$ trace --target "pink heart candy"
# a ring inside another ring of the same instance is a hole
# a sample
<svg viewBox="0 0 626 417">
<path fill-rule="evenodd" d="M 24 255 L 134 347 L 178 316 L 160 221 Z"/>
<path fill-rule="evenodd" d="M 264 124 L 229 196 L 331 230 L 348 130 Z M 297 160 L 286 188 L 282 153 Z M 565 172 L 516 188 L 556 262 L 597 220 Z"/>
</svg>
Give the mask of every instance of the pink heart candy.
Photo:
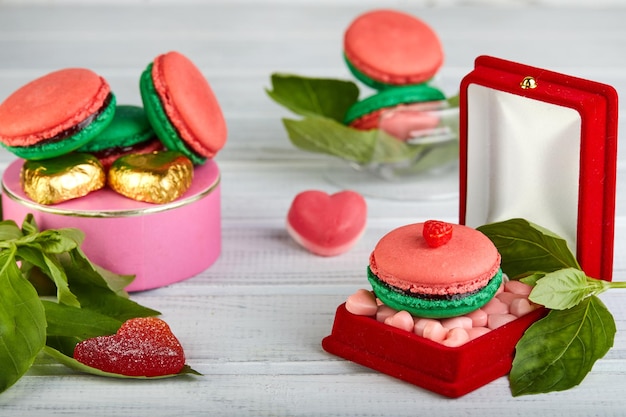
<svg viewBox="0 0 626 417">
<path fill-rule="evenodd" d="M 532 290 L 531 286 L 520 281 L 507 281 L 505 285 L 505 290 L 509 292 L 521 295 L 528 296 Z"/>
<path fill-rule="evenodd" d="M 470 318 L 472 321 L 472 326 L 475 327 L 483 327 L 487 325 L 488 314 L 483 310 L 479 309 L 474 311 L 467 314 L 466 313 L 466 317 Z"/>
<path fill-rule="evenodd" d="M 493 299 L 489 301 L 486 305 L 480 308 L 489 315 L 496 314 L 505 314 L 509 312 L 509 306 L 501 301 L 497 298 L 493 298 Z"/>
<path fill-rule="evenodd" d="M 511 303 L 510 309 L 510 313 L 516 316 L 516 317 L 520 317 L 534 310 L 536 308 L 525 298 L 518 298 Z"/>
<path fill-rule="evenodd" d="M 371 316 L 375 316 L 378 310 L 378 306 L 375 295 L 372 292 L 365 289 L 360 289 L 346 299 L 346 309 L 351 313 L 356 315 Z"/>
<path fill-rule="evenodd" d="M 443 327 L 439 321 L 434 320 L 428 322 L 425 324 L 422 332 L 422 336 L 433 341 L 438 342 L 442 342 L 446 337 L 449 330 Z"/>
<path fill-rule="evenodd" d="M 314 254 L 322 256 L 333 256 L 341 254 L 349 250 L 358 240 L 366 228 L 367 208 L 365 200 L 360 194 L 353 191 L 347 190 L 330 195 L 322 191 L 310 190 L 300 193 L 295 197 L 287 214 L 287 230 L 290 236 L 299 244 Z"/>
<path fill-rule="evenodd" d="M 470 337 L 467 329 L 457 327 L 450 330 L 446 336 L 446 337 L 442 342 L 443 345 L 450 347 L 457 347 L 462 345 L 469 341 Z"/>
<path fill-rule="evenodd" d="M 474 327 L 470 329 L 466 329 L 470 337 L 470 340 L 473 340 L 490 332 L 492 330 L 486 327 Z"/>
<path fill-rule="evenodd" d="M 385 305 L 380 305 L 376 314 L 376 320 L 380 322 L 385 322 L 387 318 L 397 313 L 398 312 L 394 309 Z"/>
<path fill-rule="evenodd" d="M 441 320 L 441 324 L 448 329 L 461 328 L 467 329 L 472 327 L 473 323 L 471 317 L 461 316 L 456 317 L 448 318 Z"/>
<path fill-rule="evenodd" d="M 488 322 L 487 327 L 491 329 L 495 329 L 504 325 L 517 319 L 515 315 L 506 313 L 508 314 L 490 314 L 488 318 Z"/>
<path fill-rule="evenodd" d="M 385 320 L 385 324 L 407 331 L 413 331 L 414 324 L 414 320 L 410 313 L 406 311 L 400 311 L 393 315 L 389 317 Z"/>
</svg>

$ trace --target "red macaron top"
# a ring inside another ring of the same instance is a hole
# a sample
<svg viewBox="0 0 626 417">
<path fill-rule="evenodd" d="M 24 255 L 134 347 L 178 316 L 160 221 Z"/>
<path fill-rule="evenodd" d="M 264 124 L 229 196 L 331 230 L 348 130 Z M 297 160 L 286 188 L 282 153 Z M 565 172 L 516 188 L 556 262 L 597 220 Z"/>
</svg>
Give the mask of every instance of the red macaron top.
<svg viewBox="0 0 626 417">
<path fill-rule="evenodd" d="M 201 156 L 209 158 L 219 151 L 225 144 L 227 135 L 226 123 L 220 106 L 210 86 L 198 68 L 185 56 L 177 52 L 171 52 L 159 56 L 154 60 L 152 74 L 154 86 L 161 100 L 165 112 L 170 122 L 176 129 L 185 143 Z"/>
<path fill-rule="evenodd" d="M 443 48 L 437 35 L 430 26 L 413 16 L 408 14 L 392 10 L 375 10 L 363 14 L 356 18 L 349 26 L 344 35 L 344 53 L 351 64 L 368 77 L 384 83 L 399 85 L 422 83 L 432 78 L 441 66 L 443 62 Z"/>
<path fill-rule="evenodd" d="M 500 254 L 492 241 L 479 231 L 463 225 L 452 224 L 452 237 L 446 244 L 434 248 L 428 245 L 423 235 L 423 222 L 400 227 L 388 233 L 380 239 L 370 257 L 370 269 L 380 280 L 394 287 L 419 294 L 440 295 L 461 294 L 477 290 L 485 286 L 498 271 L 500 264 Z"/>
<path fill-rule="evenodd" d="M 107 81 L 90 70 L 79 68 L 69 68 L 56 71 L 36 79 L 21 87 L 13 93 L 0 104 L 0 141 L 9 146 L 17 146 L 22 147 L 34 145 L 68 131 L 98 112 L 104 105 L 111 91 Z"/>
</svg>

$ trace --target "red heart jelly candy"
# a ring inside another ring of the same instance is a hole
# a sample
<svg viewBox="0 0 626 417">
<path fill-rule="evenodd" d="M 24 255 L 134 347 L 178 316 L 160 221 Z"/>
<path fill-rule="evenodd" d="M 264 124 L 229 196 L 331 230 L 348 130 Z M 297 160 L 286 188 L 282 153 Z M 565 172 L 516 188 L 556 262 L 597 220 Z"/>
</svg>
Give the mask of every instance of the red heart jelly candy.
<svg viewBox="0 0 626 417">
<path fill-rule="evenodd" d="M 74 359 L 88 366 L 112 373 L 130 376 L 145 376 L 149 377 L 169 375 L 179 373 L 185 365 L 185 358 L 183 348 L 168 326 L 163 320 L 153 317 L 130 319 L 123 324 L 115 335 L 103 336 L 87 339 L 77 344 L 74 351 Z"/>
</svg>

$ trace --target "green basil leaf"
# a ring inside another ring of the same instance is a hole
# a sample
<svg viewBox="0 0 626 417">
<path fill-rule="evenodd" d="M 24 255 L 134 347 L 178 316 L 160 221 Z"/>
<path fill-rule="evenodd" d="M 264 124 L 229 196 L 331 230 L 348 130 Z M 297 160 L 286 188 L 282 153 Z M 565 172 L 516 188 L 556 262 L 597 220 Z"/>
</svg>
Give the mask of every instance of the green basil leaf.
<svg viewBox="0 0 626 417">
<path fill-rule="evenodd" d="M 57 300 L 61 303 L 79 308 L 80 304 L 75 294 L 69 289 L 68 279 L 64 270 L 57 258 L 53 255 L 49 255 L 41 251 L 37 245 L 23 245 L 18 247 L 16 256 L 21 260 L 25 261 L 37 267 L 40 271 L 51 279 L 54 283 L 56 287 Z"/>
<path fill-rule="evenodd" d="M 35 234 L 39 232 L 39 229 L 32 213 L 28 213 L 25 218 L 22 224 L 22 231 L 24 236 Z"/>
<path fill-rule="evenodd" d="M 98 270 L 87 258 L 79 248 L 70 251 L 69 256 L 61 257 L 61 262 L 67 276 L 69 285 L 73 292 L 77 297 L 82 307 L 86 308 L 117 319 L 123 321 L 136 317 L 146 317 L 160 315 L 158 311 L 143 306 L 127 298 L 126 293 L 122 296 L 110 288 Z"/>
<path fill-rule="evenodd" d="M 529 297 L 530 300 L 551 309 L 561 310 L 570 308 L 576 305 L 586 297 L 605 288 L 599 280 L 590 280 L 583 271 L 573 268 L 566 268 L 549 273 L 537 281 Z"/>
<path fill-rule="evenodd" d="M 357 101 L 359 96 L 359 90 L 355 82 L 332 79 L 304 77 L 293 75 L 276 73 L 271 75 L 272 90 L 266 90 L 267 94 L 275 101 L 295 113 L 304 116 L 323 116 L 342 123 L 344 117 L 349 107 Z"/>
<path fill-rule="evenodd" d="M 613 345 L 616 328 L 614 319 L 604 304 L 595 296 L 590 296 L 581 301 L 578 305 L 566 310 L 551 310 L 547 316 L 531 325 L 517 344 L 510 377 L 511 391 L 514 396 L 565 390 L 580 384 L 598 359 L 602 358 Z"/>
<path fill-rule="evenodd" d="M 492 240 L 502 256 L 502 270 L 512 279 L 525 275 L 530 271 L 543 272 L 552 272 L 564 268 L 572 268 L 581 269 L 575 257 L 569 249 L 565 240 L 548 230 L 524 219 L 517 218 L 485 225 L 476 228 Z"/>
<path fill-rule="evenodd" d="M 536 285 L 536 282 L 540 279 L 542 278 L 547 274 L 543 272 L 536 272 L 534 273 L 529 273 L 529 274 L 519 278 L 519 282 L 520 281 L 528 285 L 532 286 Z"/>
<path fill-rule="evenodd" d="M 76 344 L 84 340 L 78 337 L 72 336 L 57 336 L 49 335 L 46 340 L 46 346 L 54 349 L 68 356 L 72 357 Z"/>
<path fill-rule="evenodd" d="M 310 116 L 301 120 L 283 119 L 283 123 L 291 141 L 295 146 L 306 151 L 327 154 L 360 164 L 375 163 L 389 163 L 411 160 L 424 150 L 421 145 L 410 145 L 396 139 L 389 135 L 381 134 L 379 130 L 374 129 L 365 131 L 351 128 L 328 118 Z"/>
<path fill-rule="evenodd" d="M 10 220 L 7 220 L 0 222 L 0 241 L 4 242 L 5 241 L 11 241 L 19 239 L 23 237 L 22 231 L 21 230 L 14 221 Z"/>
<path fill-rule="evenodd" d="M 88 309 L 69 306 L 46 300 L 41 300 L 45 309 L 47 325 L 47 336 L 71 336 L 76 337 L 82 340 L 88 338 L 116 333 L 123 322 L 114 318 L 104 315 Z"/>
<path fill-rule="evenodd" d="M 301 120 L 283 119 L 283 123 L 290 139 L 294 146 L 306 151 L 327 154 L 358 163 L 366 163 L 371 161 L 376 143 L 376 130 L 364 131 L 353 129 L 343 125 L 332 119 L 312 116 Z"/>
<path fill-rule="evenodd" d="M 122 275 L 114 273 L 98 265 L 92 263 L 91 265 L 102 278 L 110 289 L 119 296 L 127 298 L 128 294 L 124 289 L 135 279 L 135 275 Z"/>
<path fill-rule="evenodd" d="M 58 254 L 66 252 L 78 246 L 82 239 L 82 233 L 74 232 L 70 229 L 64 232 L 60 230 L 46 230 L 37 234 L 26 236 L 20 243 L 38 247 L 42 251 L 49 254 Z"/>
<path fill-rule="evenodd" d="M 2 295 L 0 305 L 0 392 L 4 391 L 15 383 L 32 365 L 37 355 L 45 345 L 46 331 L 46 322 L 44 310 L 38 295 L 34 288 L 21 274 L 16 264 L 13 254 L 8 250 L 2 250 L 0 254 L 0 291 Z"/>
<path fill-rule="evenodd" d="M 99 376 L 126 379 L 143 379 L 148 380 L 169 378 L 188 374 L 201 375 L 200 373 L 185 365 L 179 373 L 155 377 L 135 376 L 128 376 L 107 372 L 88 366 L 57 350 L 49 346 L 44 346 L 44 352 L 62 364 L 77 371 L 85 373 Z"/>
</svg>

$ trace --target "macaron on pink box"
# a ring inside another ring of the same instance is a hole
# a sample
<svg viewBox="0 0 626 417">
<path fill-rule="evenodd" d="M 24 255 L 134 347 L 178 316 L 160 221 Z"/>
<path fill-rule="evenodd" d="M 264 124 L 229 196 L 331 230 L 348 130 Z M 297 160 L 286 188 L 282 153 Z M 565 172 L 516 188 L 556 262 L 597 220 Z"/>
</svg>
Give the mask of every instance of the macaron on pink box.
<svg viewBox="0 0 626 417">
<path fill-rule="evenodd" d="M 16 160 L 5 170 L 2 181 L 2 196 L 3 218 L 13 220 L 20 225 L 28 213 L 32 213 L 40 229 L 75 227 L 86 233 L 82 248 L 91 261 L 118 274 L 136 275 L 134 281 L 127 287 L 126 291 L 141 291 L 165 286 L 194 276 L 210 267 L 219 257 L 221 246 L 220 174 L 217 165 L 212 159 L 195 168 L 193 182 L 185 194 L 174 202 L 158 205 L 131 200 L 105 187 L 84 197 L 49 206 L 37 204 L 25 195 L 20 184 L 20 170 L 24 160 Z"/>
<path fill-rule="evenodd" d="M 472 227 L 520 217 L 551 230 L 564 238 L 575 252 L 578 262 L 587 275 L 610 281 L 612 277 L 617 141 L 617 94 L 611 86 L 487 56 L 476 58 L 474 70 L 462 80 L 460 88 L 460 202 L 459 223 Z M 321 343 L 328 352 L 448 397 L 462 396 L 508 373 L 511 368 L 517 343 L 527 328 L 548 312 L 543 308 L 537 309 L 460 346 L 450 347 L 378 321 L 374 318 L 349 313 L 344 302 L 337 309 L 332 331 Z"/>
</svg>

